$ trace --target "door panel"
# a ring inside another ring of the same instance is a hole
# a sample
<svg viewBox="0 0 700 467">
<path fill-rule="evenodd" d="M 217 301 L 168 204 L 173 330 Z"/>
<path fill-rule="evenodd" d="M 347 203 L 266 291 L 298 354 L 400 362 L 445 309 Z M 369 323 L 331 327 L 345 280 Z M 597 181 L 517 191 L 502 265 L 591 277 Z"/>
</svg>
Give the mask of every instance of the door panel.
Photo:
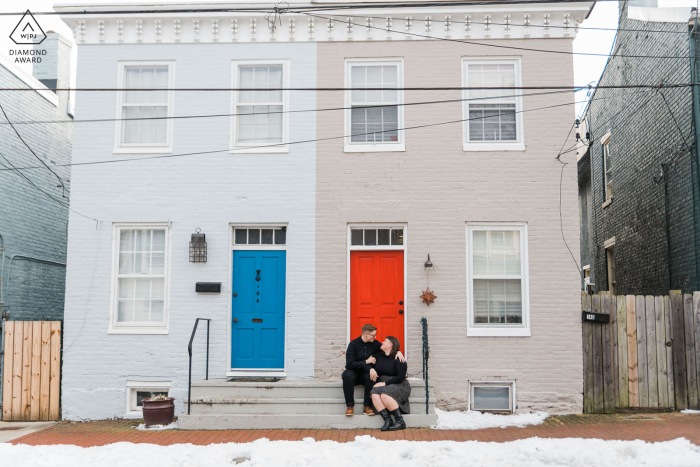
<svg viewBox="0 0 700 467">
<path fill-rule="evenodd" d="M 231 368 L 284 369 L 285 329 L 285 311 L 286 251 L 233 251 L 232 304 L 232 343 Z"/>
<path fill-rule="evenodd" d="M 351 340 L 361 335 L 361 326 L 369 323 L 378 327 L 377 338 L 382 341 L 387 335 L 391 335 L 399 339 L 403 348 L 405 346 L 404 315 L 398 312 L 405 307 L 398 302 L 404 300 L 404 251 L 351 251 L 350 257 L 351 265 L 350 269 L 351 333 Z"/>
</svg>

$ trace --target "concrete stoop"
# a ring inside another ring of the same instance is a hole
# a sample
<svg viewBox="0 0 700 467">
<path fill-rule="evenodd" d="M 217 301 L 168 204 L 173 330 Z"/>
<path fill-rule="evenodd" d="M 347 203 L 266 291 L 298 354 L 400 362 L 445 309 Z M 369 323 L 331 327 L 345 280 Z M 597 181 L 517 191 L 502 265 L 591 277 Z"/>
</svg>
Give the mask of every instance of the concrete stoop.
<svg viewBox="0 0 700 467">
<path fill-rule="evenodd" d="M 313 380 L 284 380 L 276 382 L 239 382 L 223 380 L 209 380 L 192 382 L 192 394 L 191 415 L 183 414 L 179 416 L 179 428 L 186 430 L 257 429 L 344 429 L 379 428 L 383 422 L 380 416 L 362 416 L 363 387 L 355 387 L 355 416 L 344 416 L 346 408 L 342 390 L 342 383 Z M 412 414 L 403 415 L 408 427 L 427 427 L 435 424 L 438 419 L 434 409 L 435 401 L 430 386 L 429 413 L 425 414 L 425 384 L 423 380 L 409 379 L 412 387 L 410 402 Z"/>
</svg>

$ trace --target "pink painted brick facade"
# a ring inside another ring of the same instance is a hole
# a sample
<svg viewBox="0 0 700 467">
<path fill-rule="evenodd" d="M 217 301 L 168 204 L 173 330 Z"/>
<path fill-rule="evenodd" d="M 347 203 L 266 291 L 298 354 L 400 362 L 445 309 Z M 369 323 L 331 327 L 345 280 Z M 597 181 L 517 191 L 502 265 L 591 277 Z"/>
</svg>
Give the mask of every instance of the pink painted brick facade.
<svg viewBox="0 0 700 467">
<path fill-rule="evenodd" d="M 347 224 L 363 222 L 404 223 L 408 225 L 406 310 L 409 374 L 421 376 L 421 317 L 428 317 L 431 350 L 430 376 L 440 408 L 463 409 L 468 407 L 469 381 L 516 381 L 518 412 L 544 410 L 553 413 L 581 413 L 582 405 L 581 319 L 579 302 L 580 276 L 560 232 L 559 190 L 562 166 L 555 158 L 574 118 L 574 105 L 529 112 L 533 109 L 573 102 L 573 93 L 550 93 L 524 98 L 525 151 L 464 152 L 462 147 L 463 133 L 461 122 L 406 131 L 406 152 L 344 153 L 342 139 L 322 140 L 344 134 L 344 112 L 325 112 L 318 121 L 317 144 L 315 377 L 338 379 L 344 365 L 344 353 L 347 342 Z M 528 229 L 531 337 L 467 337 L 466 222 L 526 222 Z M 522 86 L 573 86 L 573 55 L 501 49 L 440 41 L 318 43 L 318 87 L 337 87 L 345 81 L 345 58 L 403 58 L 405 87 L 462 87 L 462 57 L 500 56 L 522 58 Z M 564 167 L 561 198 L 563 230 L 574 258 L 579 256 L 576 163 Z M 463 119 L 461 102 L 405 107 L 405 127 Z M 491 40 L 491 44 L 571 51 L 572 39 L 534 39 L 526 41 Z M 404 101 L 409 102 L 461 99 L 461 91 L 405 91 Z M 426 286 L 427 275 L 422 266 L 429 252 L 436 269 L 430 273 L 430 288 L 435 290 L 438 299 L 428 308 L 419 297 Z M 317 101 L 318 109 L 344 107 L 343 92 L 320 92 Z M 569 154 L 563 161 L 571 162 L 575 156 Z"/>
</svg>

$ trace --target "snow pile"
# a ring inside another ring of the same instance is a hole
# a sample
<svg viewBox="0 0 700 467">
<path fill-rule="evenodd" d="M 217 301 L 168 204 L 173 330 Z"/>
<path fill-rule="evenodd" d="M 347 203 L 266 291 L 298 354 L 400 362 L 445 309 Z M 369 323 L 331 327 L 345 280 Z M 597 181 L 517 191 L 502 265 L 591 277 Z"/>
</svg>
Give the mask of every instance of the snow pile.
<svg viewBox="0 0 700 467">
<path fill-rule="evenodd" d="M 540 412 L 527 414 L 509 415 L 500 415 L 475 411 L 446 411 L 435 409 L 438 416 L 437 425 L 431 428 L 440 429 L 463 429 L 470 430 L 499 427 L 503 428 L 512 426 L 519 427 L 542 424 L 549 415 L 545 412 Z"/>
<path fill-rule="evenodd" d="M 700 410 L 686 409 L 682 410 L 681 409 L 681 413 L 688 414 L 700 414 Z"/>
<path fill-rule="evenodd" d="M 251 443 L 198 446 L 187 444 L 164 446 L 148 444 L 116 443 L 108 446 L 85 448 L 69 445 L 39 446 L 0 444 L 1 465 L 12 466 L 73 467 L 78 466 L 107 467 L 234 466 L 239 462 L 241 467 L 294 467 L 298 466 L 325 467 L 356 467 L 359 460 L 403 467 L 439 466 L 443 467 L 516 466 L 535 467 L 568 466 L 625 467 L 652 466 L 697 467 L 700 463 L 700 449 L 684 439 L 657 443 L 646 443 L 642 441 L 606 441 L 595 439 L 547 439 L 533 438 L 505 443 L 462 442 L 448 441 L 428 442 L 403 440 L 393 441 L 378 440 L 369 436 L 360 436 L 354 442 L 315 441 L 310 438 L 300 441 L 270 441 L 264 438 Z"/>
<path fill-rule="evenodd" d="M 136 427 L 137 430 L 144 431 L 158 431 L 163 430 L 178 429 L 179 425 L 177 421 L 174 422 L 168 425 L 153 425 L 147 428 L 145 424 L 141 424 Z"/>
</svg>

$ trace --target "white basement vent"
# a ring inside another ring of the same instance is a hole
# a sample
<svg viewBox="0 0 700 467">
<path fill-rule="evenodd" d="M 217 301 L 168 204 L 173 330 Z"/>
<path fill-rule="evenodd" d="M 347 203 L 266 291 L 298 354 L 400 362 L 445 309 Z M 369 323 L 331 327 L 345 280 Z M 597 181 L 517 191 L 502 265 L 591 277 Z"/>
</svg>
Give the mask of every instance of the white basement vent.
<svg viewBox="0 0 700 467">
<path fill-rule="evenodd" d="M 514 412 L 514 383 L 510 382 L 486 383 L 475 383 L 470 384 L 471 390 L 470 398 L 471 402 L 471 410 L 479 411 Z"/>
</svg>

